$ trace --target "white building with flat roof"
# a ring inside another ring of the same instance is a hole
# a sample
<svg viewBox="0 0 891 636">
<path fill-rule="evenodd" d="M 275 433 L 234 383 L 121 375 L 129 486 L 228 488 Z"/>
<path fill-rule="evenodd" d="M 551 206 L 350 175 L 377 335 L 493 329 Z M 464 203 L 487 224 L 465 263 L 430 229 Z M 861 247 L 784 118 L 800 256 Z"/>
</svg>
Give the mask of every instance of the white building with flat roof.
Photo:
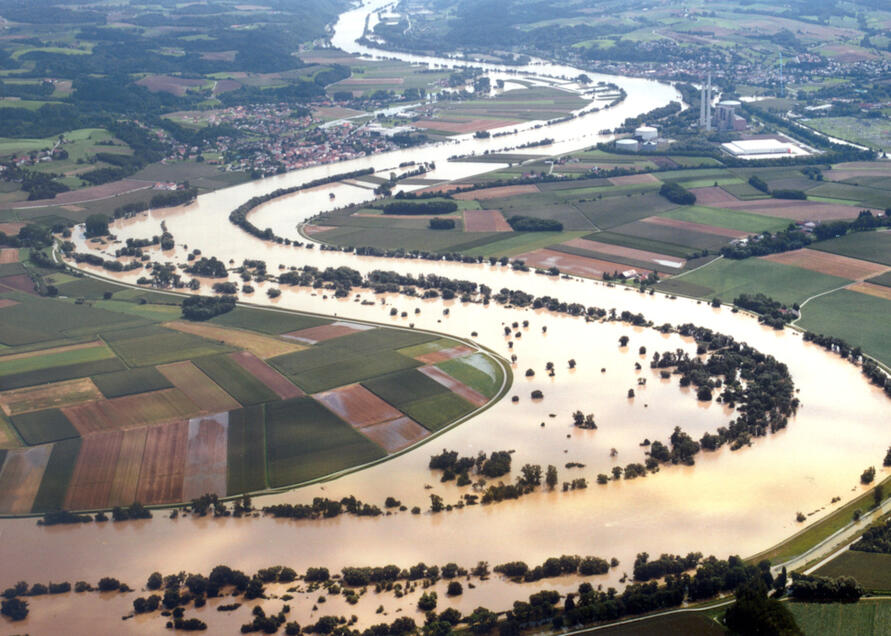
<svg viewBox="0 0 891 636">
<path fill-rule="evenodd" d="M 776 138 L 768 138 L 764 139 L 753 139 L 733 141 L 721 144 L 724 151 L 733 156 L 743 159 L 751 159 L 776 158 L 788 156 L 802 156 L 810 154 L 804 148 L 790 141 L 786 141 Z"/>
</svg>

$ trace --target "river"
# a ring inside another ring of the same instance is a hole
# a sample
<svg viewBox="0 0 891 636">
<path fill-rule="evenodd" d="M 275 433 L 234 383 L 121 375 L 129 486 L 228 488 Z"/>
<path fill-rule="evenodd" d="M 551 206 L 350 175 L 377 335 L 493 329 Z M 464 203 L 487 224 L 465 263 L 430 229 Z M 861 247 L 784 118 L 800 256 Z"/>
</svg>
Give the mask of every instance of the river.
<svg viewBox="0 0 891 636">
<path fill-rule="evenodd" d="M 794 518 L 800 510 L 814 520 L 863 490 L 858 477 L 867 465 L 880 466 L 888 440 L 888 403 L 882 392 L 866 383 L 856 367 L 802 340 L 795 331 L 763 328 L 750 316 L 692 300 L 645 294 L 588 280 L 552 278 L 497 266 L 377 258 L 264 243 L 227 222 L 228 211 L 252 196 L 332 174 L 369 166 L 384 170 L 407 160 L 436 161 L 441 174 L 461 176 L 493 167 L 444 161 L 448 155 L 486 148 L 493 140 L 462 139 L 459 143 L 404 151 L 301 171 L 208 194 L 182 208 L 153 212 L 114 224 L 119 239 L 157 235 L 163 219 L 178 245 L 159 260 L 182 262 L 190 249 L 238 263 L 245 258 L 264 259 L 273 273 L 281 266 L 349 266 L 364 272 L 383 268 L 414 274 L 431 272 L 602 307 L 641 312 L 657 324 L 692 322 L 730 334 L 787 363 L 804 405 L 786 429 L 737 452 L 699 453 L 694 467 L 667 467 L 645 478 L 596 485 L 595 476 L 617 465 L 643 461 L 642 439 L 666 441 L 676 424 L 695 437 L 726 424 L 733 414 L 719 404 L 697 402 L 695 395 L 649 370 L 647 362 L 654 351 L 696 348 L 688 339 L 616 323 L 595 323 L 547 312 L 393 296 L 364 306 L 354 297 L 336 300 L 313 290 L 288 288 L 273 302 L 266 297 L 267 282 L 244 299 L 258 304 L 434 330 L 473 340 L 505 356 L 516 353 L 514 403 L 507 399 L 417 451 L 328 483 L 255 499 L 255 505 L 351 495 L 380 506 L 387 495 L 427 510 L 431 492 L 453 504 L 466 489 L 443 483 L 426 467 L 430 454 L 444 447 L 475 455 L 478 451 L 514 450 L 514 470 L 526 463 L 558 466 L 561 481 L 584 476 L 590 487 L 575 492 L 541 492 L 513 501 L 441 513 L 297 522 L 265 518 L 168 520 L 160 513 L 151 521 L 41 528 L 31 519 L 0 522 L 0 586 L 19 580 L 95 580 L 111 574 L 140 590 L 149 572 L 207 571 L 220 562 L 251 572 L 276 563 L 294 567 L 325 566 L 337 572 L 342 566 L 455 562 L 469 568 L 482 559 L 491 565 L 516 559 L 536 564 L 553 555 L 576 554 L 618 558 L 622 563 L 608 574 L 589 578 L 594 584 L 617 585 L 639 551 L 754 555 L 801 528 Z M 134 595 L 70 595 L 32 599 L 32 614 L 19 628 L 32 634 L 81 633 L 158 633 L 164 626 L 158 616 L 121 621 Z M 598 130 L 674 98 L 673 88 L 644 80 L 611 78 L 629 93 L 619 107 L 546 129 L 560 153 L 592 144 Z M 318 594 L 296 593 L 290 618 L 304 625 L 325 614 L 357 615 L 362 626 L 408 614 L 423 622 L 415 607 L 419 591 L 400 599 L 371 591 L 354 607 L 337 597 L 313 610 Z M 368 190 L 340 185 L 301 193 L 264 205 L 251 220 L 296 239 L 298 223 L 331 205 L 327 192 L 336 191 L 338 205 L 367 198 Z M 519 586 L 496 577 L 448 601 L 440 584 L 440 610 L 451 605 L 467 613 L 480 604 L 501 611 L 537 589 L 573 590 L 579 580 L 572 577 Z M 207 621 L 212 633 L 234 631 L 249 619 L 250 604 L 234 613 L 215 612 L 216 599 L 205 608 L 186 612 Z M 333 42 L 346 49 L 366 9 L 349 12 L 339 20 Z M 595 414 L 599 429 L 585 432 L 572 427 L 570 414 L 577 409 Z M 528 320 L 520 338 L 504 336 L 503 325 Z M 279 611 L 282 600 L 265 600 L 266 610 Z M 390 317 L 391 306 L 408 312 L 409 318 Z M 132 283 L 141 273 L 132 272 L 114 277 Z M 556 377 L 545 374 L 546 362 L 555 362 Z M 543 390 L 544 400 L 531 401 L 530 391 Z M 621 334 L 631 337 L 627 349 L 617 345 Z M 88 249 L 81 233 L 75 234 L 79 249 Z M 585 464 L 585 468 L 564 468 L 567 461 Z M 638 397 L 625 397 L 632 386 Z"/>
</svg>

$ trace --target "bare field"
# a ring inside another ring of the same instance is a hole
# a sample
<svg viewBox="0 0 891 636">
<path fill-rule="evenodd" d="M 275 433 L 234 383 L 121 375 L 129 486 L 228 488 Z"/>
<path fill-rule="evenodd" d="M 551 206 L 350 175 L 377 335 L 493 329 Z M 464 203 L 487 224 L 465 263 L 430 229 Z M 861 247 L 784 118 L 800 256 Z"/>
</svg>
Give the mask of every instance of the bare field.
<svg viewBox="0 0 891 636">
<path fill-rule="evenodd" d="M 511 232 L 512 228 L 507 222 L 499 210 L 465 210 L 463 214 L 465 232 Z"/>
<path fill-rule="evenodd" d="M 428 364 L 434 364 L 466 355 L 473 352 L 472 348 L 462 345 L 460 346 L 444 349 L 415 356 L 415 359 Z"/>
<path fill-rule="evenodd" d="M 331 230 L 338 229 L 334 226 L 324 226 L 308 224 L 303 226 L 302 228 L 305 234 L 312 236 Z"/>
<path fill-rule="evenodd" d="M 489 401 L 483 395 L 459 381 L 435 366 L 426 366 L 418 368 L 418 370 L 447 388 L 451 391 L 478 407 L 485 405 Z"/>
<path fill-rule="evenodd" d="M 0 406 L 7 415 L 14 415 L 27 412 L 61 407 L 94 400 L 102 399 L 101 393 L 89 378 L 82 378 L 73 380 L 7 391 L 0 393 Z"/>
<path fill-rule="evenodd" d="M 225 497 L 227 482 L 228 414 L 221 413 L 213 416 L 191 419 L 188 426 L 188 442 L 182 492 L 183 499 L 189 501 L 209 492 Z"/>
<path fill-rule="evenodd" d="M 114 481 L 125 433 L 121 431 L 111 431 L 84 438 L 66 497 L 64 507 L 68 510 L 81 510 L 103 508 L 109 506 L 109 499 Z"/>
<path fill-rule="evenodd" d="M 537 186 L 529 184 L 529 185 L 504 186 L 459 193 L 453 196 L 454 199 L 463 200 L 486 200 L 498 198 L 505 198 L 525 194 L 534 194 L 540 192 Z"/>
<path fill-rule="evenodd" d="M 0 513 L 13 514 L 25 514 L 30 512 L 49 460 L 52 449 L 51 443 L 35 447 L 9 451 L 0 473 Z"/>
<path fill-rule="evenodd" d="M 0 251 L 0 264 L 6 264 L 18 262 L 19 258 L 18 254 L 19 250 L 16 248 L 2 248 Z"/>
<path fill-rule="evenodd" d="M 7 276 L 0 279 L 0 291 L 6 291 L 2 288 L 15 291 L 20 291 L 34 295 L 36 295 L 36 292 L 34 288 L 34 283 L 28 274 L 21 274 L 19 275 Z"/>
<path fill-rule="evenodd" d="M 136 501 L 138 483 L 146 446 L 147 428 L 141 428 L 124 431 L 117 463 L 114 468 L 113 476 L 108 498 L 108 506 L 126 506 Z"/>
<path fill-rule="evenodd" d="M 264 359 L 304 349 L 304 347 L 293 342 L 289 342 L 273 337 L 247 331 L 222 327 L 205 323 L 197 323 L 182 321 L 176 321 L 162 324 L 165 327 L 204 338 L 221 342 L 225 344 L 249 351 L 258 357 Z"/>
<path fill-rule="evenodd" d="M 761 259 L 794 266 L 830 275 L 856 280 L 863 280 L 888 270 L 887 266 L 831 253 L 805 248 L 803 249 L 765 256 Z"/>
<path fill-rule="evenodd" d="M 172 423 L 147 429 L 145 448 L 135 499 L 145 504 L 161 504 L 183 501 L 183 484 L 189 434 L 189 421 L 178 421 Z"/>
<path fill-rule="evenodd" d="M 0 299 L 0 309 L 17 305 L 19 304 L 18 302 L 10 299 Z"/>
<path fill-rule="evenodd" d="M 741 231 L 713 226 L 699 223 L 685 221 L 663 217 L 655 216 L 642 219 L 642 222 L 673 228 L 698 232 L 731 238 L 743 238 L 749 235 L 749 233 Z"/>
<path fill-rule="evenodd" d="M 242 407 L 237 401 L 190 361 L 186 361 L 157 367 L 159 371 L 179 390 L 202 410 L 208 412 L 217 412 L 237 409 Z"/>
<path fill-rule="evenodd" d="M 239 365 L 283 399 L 288 399 L 304 395 L 303 391 L 267 364 L 249 352 L 236 352 L 228 355 Z"/>
<path fill-rule="evenodd" d="M 628 265 L 545 249 L 541 249 L 519 255 L 515 258 L 524 261 L 528 266 L 546 269 L 556 265 L 562 272 L 584 277 L 601 278 L 604 273 L 622 272 L 632 269 L 645 276 L 649 274 L 650 270 L 638 268 L 633 268 Z"/>
<path fill-rule="evenodd" d="M 701 205 L 715 207 L 727 207 L 723 204 L 737 202 L 740 200 L 722 188 L 717 186 L 709 186 L 711 187 L 695 188 L 689 190 L 696 196 L 696 204 Z"/>
<path fill-rule="evenodd" d="M 363 429 L 364 427 L 399 418 L 403 416 L 401 412 L 360 385 L 353 385 L 316 394 L 312 396 L 345 421 L 355 428 Z"/>
<path fill-rule="evenodd" d="M 850 290 L 889 300 L 891 300 L 891 288 L 867 282 L 860 282 L 848 287 Z"/>
<path fill-rule="evenodd" d="M 665 265 L 668 263 L 679 263 L 678 267 L 682 267 L 685 262 L 682 258 L 664 254 L 655 253 L 647 251 L 580 238 L 567 241 L 563 245 L 596 252 L 603 254 L 647 262 L 651 262 L 655 265 Z"/>
<path fill-rule="evenodd" d="M 772 199 L 768 200 L 740 201 L 729 203 L 723 203 L 718 207 L 743 210 L 751 213 L 803 221 L 820 221 L 855 218 L 863 208 L 858 206 L 796 200 L 783 200 Z"/>
<path fill-rule="evenodd" d="M 330 324 L 307 328 L 283 334 L 283 337 L 296 340 L 303 343 L 312 345 L 315 344 L 361 331 L 368 330 L 367 326 L 343 322 L 337 322 Z"/>
<path fill-rule="evenodd" d="M 132 428 L 196 415 L 202 410 L 179 389 L 166 389 L 147 393 L 139 394 L 106 400 L 100 400 L 82 405 L 62 408 L 63 412 L 83 436 L 102 431 Z"/>
<path fill-rule="evenodd" d="M 361 433 L 382 447 L 389 453 L 397 452 L 430 435 L 430 432 L 425 429 L 408 417 L 402 417 L 398 419 L 361 428 Z"/>
<path fill-rule="evenodd" d="M 25 227 L 26 223 L 12 222 L 6 222 L 4 223 L 0 223 L 0 231 L 8 236 L 16 236 L 21 228 Z"/>
<path fill-rule="evenodd" d="M 660 183 L 660 180 L 650 173 L 646 173 L 642 174 L 628 175 L 616 177 L 610 177 L 609 180 L 612 184 L 617 186 L 628 185 L 635 185 Z"/>
<path fill-rule="evenodd" d="M 143 78 L 136 82 L 137 85 L 147 88 L 150 92 L 166 92 L 181 97 L 185 96 L 189 88 L 197 88 L 205 85 L 206 81 L 202 79 L 191 79 L 167 76 L 168 75 L 156 75 Z"/>
</svg>

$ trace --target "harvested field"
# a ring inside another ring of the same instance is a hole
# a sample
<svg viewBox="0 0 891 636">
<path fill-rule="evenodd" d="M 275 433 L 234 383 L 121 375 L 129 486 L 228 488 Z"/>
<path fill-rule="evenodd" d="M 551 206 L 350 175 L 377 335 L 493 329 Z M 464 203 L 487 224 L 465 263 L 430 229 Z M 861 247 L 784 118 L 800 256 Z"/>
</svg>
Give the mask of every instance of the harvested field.
<svg viewBox="0 0 891 636">
<path fill-rule="evenodd" d="M 867 282 L 860 282 L 848 287 L 849 290 L 889 300 L 891 300 L 891 287 L 877 285 Z"/>
<path fill-rule="evenodd" d="M 220 355 L 194 360 L 194 364 L 241 405 L 247 406 L 275 400 L 277 399 L 277 395 L 258 379 L 227 355 Z M 216 412 L 222 410 L 218 407 L 212 410 Z"/>
<path fill-rule="evenodd" d="M 856 218 L 863 207 L 810 201 L 770 199 L 764 200 L 742 201 L 723 203 L 719 207 L 736 210 L 743 210 L 751 213 L 802 221 L 821 221 Z"/>
<path fill-rule="evenodd" d="M 103 508 L 107 507 L 120 455 L 125 433 L 121 431 L 113 431 L 85 437 L 64 503 L 64 508 L 68 510 L 82 510 Z"/>
<path fill-rule="evenodd" d="M 650 270 L 634 268 L 624 264 L 596 259 L 547 249 L 541 249 L 519 255 L 516 258 L 525 262 L 527 266 L 545 269 L 555 266 L 559 268 L 561 272 L 584 277 L 601 278 L 604 273 L 622 272 L 632 270 L 643 276 L 649 275 Z"/>
<path fill-rule="evenodd" d="M 453 392 L 477 407 L 485 405 L 489 400 L 480 393 L 466 385 L 460 382 L 444 371 L 434 366 L 424 366 L 418 370 L 441 384 Z"/>
<path fill-rule="evenodd" d="M 304 395 L 303 391 L 296 386 L 270 366 L 249 352 L 236 352 L 229 355 L 233 360 L 254 377 L 265 385 L 283 399 L 288 399 Z"/>
<path fill-rule="evenodd" d="M 656 266 L 668 267 L 674 269 L 681 269 L 686 261 L 678 257 L 606 243 L 579 238 L 564 242 L 567 246 L 613 256 L 653 263 Z"/>
<path fill-rule="evenodd" d="M 5 264 L 18 262 L 19 260 L 18 254 L 19 250 L 16 248 L 2 248 L 0 251 L 0 264 Z"/>
<path fill-rule="evenodd" d="M 173 388 L 173 384 L 154 367 L 144 367 L 94 376 L 92 380 L 105 398 L 113 398 L 159 390 Z"/>
<path fill-rule="evenodd" d="M 422 120 L 413 121 L 412 125 L 420 128 L 458 134 L 465 134 L 483 130 L 487 130 L 515 125 L 522 123 L 522 120 L 510 119 L 476 119 L 455 121 L 441 120 Z"/>
<path fill-rule="evenodd" d="M 655 216 L 642 219 L 642 222 L 683 230 L 686 230 L 730 238 L 743 238 L 749 235 L 747 232 L 697 223 L 668 218 L 666 217 Z"/>
<path fill-rule="evenodd" d="M 57 194 L 55 198 L 51 199 L 17 202 L 11 206 L 15 209 L 21 209 L 81 203 L 101 199 L 109 198 L 135 191 L 149 189 L 153 184 L 149 182 L 133 179 L 125 179 L 105 184 Z"/>
<path fill-rule="evenodd" d="M 26 223 L 12 222 L 5 222 L 0 224 L 0 231 L 8 236 L 17 236 L 20 229 L 25 227 Z"/>
<path fill-rule="evenodd" d="M 653 184 L 661 183 L 660 180 L 650 173 L 646 173 L 642 174 L 638 174 L 615 177 L 610 177 L 609 180 L 612 184 L 617 186 L 628 185 Z"/>
<path fill-rule="evenodd" d="M 354 333 L 374 329 L 374 327 L 360 324 L 339 321 L 330 324 L 293 331 L 289 333 L 283 334 L 283 337 L 307 344 L 312 345 L 337 338 Z"/>
<path fill-rule="evenodd" d="M 526 194 L 540 193 L 537 186 L 529 184 L 530 185 L 503 186 L 459 193 L 452 196 L 454 199 L 463 200 L 486 200 L 498 198 L 504 198 Z"/>
<path fill-rule="evenodd" d="M 435 364 L 443 361 L 468 355 L 475 350 L 465 345 L 460 345 L 455 347 L 415 356 L 416 359 L 426 364 Z"/>
<path fill-rule="evenodd" d="M 145 449 L 136 492 L 136 500 L 148 505 L 183 501 L 183 482 L 189 435 L 189 421 L 179 421 L 147 429 Z"/>
<path fill-rule="evenodd" d="M 886 271 L 888 267 L 883 265 L 835 254 L 806 248 L 798 250 L 760 257 L 766 260 L 791 265 L 834 276 L 856 280 L 862 280 Z"/>
<path fill-rule="evenodd" d="M 182 490 L 182 499 L 188 501 L 207 493 L 213 493 L 224 497 L 227 493 L 228 412 L 211 416 L 191 419 L 188 425 L 188 438 L 185 468 Z"/>
<path fill-rule="evenodd" d="M 737 198 L 722 188 L 715 186 L 699 188 L 689 189 L 696 197 L 696 203 L 700 205 L 716 207 L 727 207 L 723 204 L 738 202 Z"/>
<path fill-rule="evenodd" d="M 163 366 L 158 369 L 173 385 L 183 393 L 203 411 L 210 412 L 217 412 L 237 409 L 241 406 L 237 401 L 190 361 L 184 361 Z"/>
<path fill-rule="evenodd" d="M 0 279 L 0 292 L 10 291 L 20 291 L 36 295 L 33 281 L 29 275 L 25 274 L 18 274 L 20 275 L 7 276 Z"/>
<path fill-rule="evenodd" d="M 465 232 L 510 232 L 512 229 L 499 210 L 465 210 L 463 214 Z"/>
<path fill-rule="evenodd" d="M 137 489 L 142 464 L 144 459 L 148 428 L 140 428 L 124 431 L 120 450 L 109 492 L 107 505 L 111 507 L 118 505 L 122 506 L 129 505 L 137 500 Z"/>
<path fill-rule="evenodd" d="M 430 435 L 429 431 L 418 424 L 408 417 L 402 417 L 398 419 L 369 426 L 361 429 L 361 433 L 385 449 L 389 453 L 397 452 Z"/>
<path fill-rule="evenodd" d="M 293 342 L 288 342 L 275 337 L 263 335 L 252 332 L 217 326 L 211 324 L 181 321 L 164 323 L 165 327 L 212 340 L 216 340 L 231 346 L 246 350 L 263 359 L 304 349 L 303 347 Z"/>
<path fill-rule="evenodd" d="M 62 411 L 82 435 L 111 430 L 125 429 L 194 416 L 202 410 L 185 395 L 180 389 L 170 389 L 106 400 L 101 400 L 83 405 L 66 407 Z"/>
<path fill-rule="evenodd" d="M 19 304 L 18 302 L 10 299 L 0 299 L 0 309 L 17 305 Z"/>
<path fill-rule="evenodd" d="M 362 386 L 357 384 L 317 394 L 312 396 L 342 419 L 355 428 L 359 428 L 399 418 L 403 416 L 401 412 Z"/>
<path fill-rule="evenodd" d="M 31 448 L 8 451 L 0 473 L 0 513 L 9 514 L 25 514 L 30 513 L 52 451 L 52 445 L 43 445 Z"/>
<path fill-rule="evenodd" d="M 0 408 L 8 415 L 14 415 L 27 412 L 62 407 L 102 398 L 97 388 L 89 378 L 84 378 L 45 385 L 11 390 L 0 393 Z"/>
</svg>

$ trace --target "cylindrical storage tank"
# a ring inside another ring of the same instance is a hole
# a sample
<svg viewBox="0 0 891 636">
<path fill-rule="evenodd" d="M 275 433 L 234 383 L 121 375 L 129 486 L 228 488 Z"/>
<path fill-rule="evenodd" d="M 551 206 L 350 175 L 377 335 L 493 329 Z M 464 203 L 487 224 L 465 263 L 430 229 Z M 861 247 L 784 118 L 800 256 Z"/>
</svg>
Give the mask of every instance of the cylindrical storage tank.
<svg viewBox="0 0 891 636">
<path fill-rule="evenodd" d="M 631 151 L 635 152 L 639 150 L 640 144 L 636 139 L 624 138 L 616 141 L 616 148 L 620 150 Z"/>
<path fill-rule="evenodd" d="M 648 126 L 639 126 L 635 131 L 635 136 L 639 138 L 643 141 L 650 141 L 656 139 L 658 136 L 658 130 L 656 127 Z"/>
</svg>

